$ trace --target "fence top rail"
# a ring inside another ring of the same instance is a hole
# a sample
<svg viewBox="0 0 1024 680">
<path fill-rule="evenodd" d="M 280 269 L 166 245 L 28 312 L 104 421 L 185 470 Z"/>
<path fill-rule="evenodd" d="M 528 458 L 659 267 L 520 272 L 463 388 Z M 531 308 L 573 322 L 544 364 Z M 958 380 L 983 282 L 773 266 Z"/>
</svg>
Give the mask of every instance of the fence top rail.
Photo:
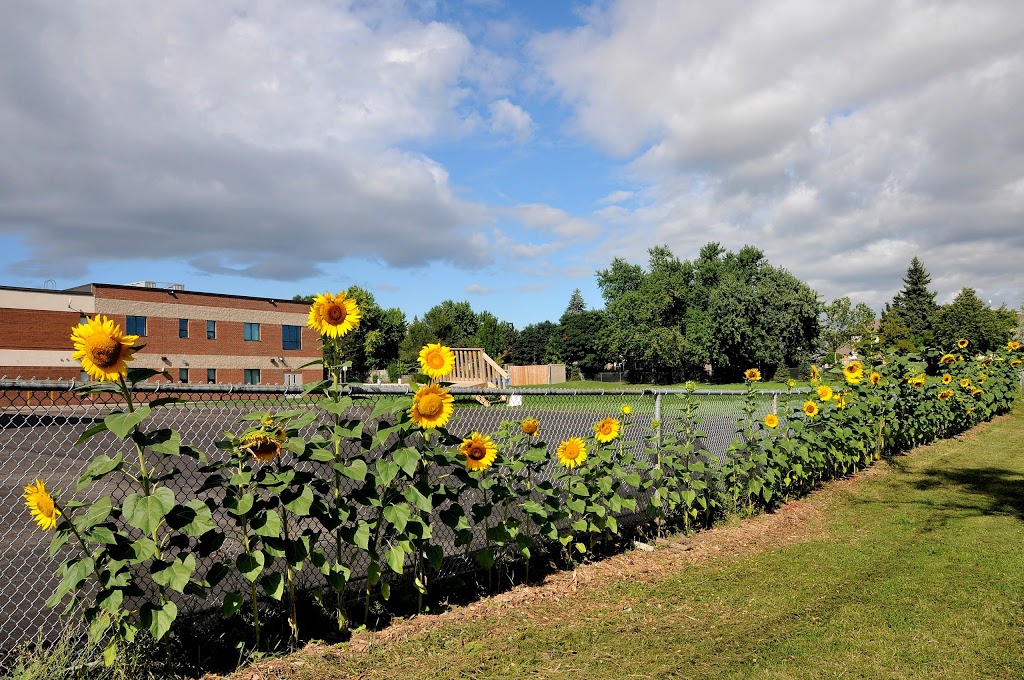
<svg viewBox="0 0 1024 680">
<path fill-rule="evenodd" d="M 659 395 L 738 396 L 745 395 L 747 391 L 738 389 L 698 389 L 690 391 L 676 388 L 651 388 L 619 389 L 535 387 L 530 388 L 512 387 L 508 388 L 468 387 L 453 386 L 448 388 L 452 394 L 467 395 L 602 396 L 655 396 Z M 232 384 L 150 383 L 144 382 L 136 385 L 135 391 L 142 392 L 211 393 L 222 394 L 279 394 L 298 395 L 303 393 L 303 386 Z M 48 380 L 29 380 L 0 378 L 0 391 L 57 391 L 70 392 L 88 383 L 76 381 Z M 409 384 L 346 384 L 341 387 L 342 394 L 357 395 L 405 395 L 413 393 Z M 812 390 L 803 387 L 790 390 L 756 390 L 755 394 L 766 396 L 807 393 Z"/>
</svg>

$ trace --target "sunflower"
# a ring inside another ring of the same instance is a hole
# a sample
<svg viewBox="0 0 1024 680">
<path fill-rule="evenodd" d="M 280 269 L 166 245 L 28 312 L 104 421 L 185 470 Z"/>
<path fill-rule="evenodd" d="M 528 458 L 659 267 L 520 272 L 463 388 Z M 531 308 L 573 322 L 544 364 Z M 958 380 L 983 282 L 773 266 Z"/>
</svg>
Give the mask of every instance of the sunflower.
<svg viewBox="0 0 1024 680">
<path fill-rule="evenodd" d="M 620 409 L 622 416 L 629 416 L 632 412 L 632 407 L 628 404 L 623 404 Z"/>
<path fill-rule="evenodd" d="M 909 377 L 908 382 L 912 387 L 918 388 L 924 386 L 926 378 L 925 374 L 923 373 L 916 376 Z"/>
<path fill-rule="evenodd" d="M 347 296 L 344 290 L 336 296 L 330 293 L 319 294 L 315 297 L 308 315 L 308 327 L 316 331 L 322 336 L 334 338 L 340 338 L 358 326 L 361 317 L 361 313 L 355 300 Z"/>
<path fill-rule="evenodd" d="M 80 360 L 83 370 L 93 379 L 99 381 L 114 381 L 126 375 L 128 368 L 126 362 L 134 360 L 134 344 L 139 336 L 123 334 L 119 325 L 102 315 L 97 315 L 74 327 L 71 336 L 74 346 L 73 358 Z"/>
<path fill-rule="evenodd" d="M 1011 368 L 1017 369 L 1021 367 L 1022 363 L 1023 362 L 1019 359 L 1013 359 L 1015 360 L 1011 360 L 1010 364 Z"/>
<path fill-rule="evenodd" d="M 970 379 L 968 378 L 964 378 L 959 381 L 959 385 L 963 388 L 967 389 L 970 385 Z"/>
<path fill-rule="evenodd" d="M 812 417 L 816 416 L 819 412 L 819 407 L 815 402 L 808 400 L 803 406 L 803 411 L 807 417 Z"/>
<path fill-rule="evenodd" d="M 878 386 L 881 381 L 881 375 L 877 372 L 871 372 L 869 379 L 870 383 L 874 386 Z"/>
<path fill-rule="evenodd" d="M 283 430 L 279 431 L 276 437 L 262 430 L 254 430 L 242 435 L 237 444 L 239 451 L 249 454 L 258 461 L 263 463 L 270 462 L 281 455 L 283 440 Z"/>
<path fill-rule="evenodd" d="M 1008 351 L 1015 351 L 1021 348 L 1021 344 L 1019 341 L 1009 341 L 1006 347 Z"/>
<path fill-rule="evenodd" d="M 983 394 L 984 394 L 984 390 L 978 387 L 972 387 L 971 392 L 972 396 L 977 397 Z"/>
<path fill-rule="evenodd" d="M 537 437 L 539 433 L 539 422 L 536 418 L 528 417 L 521 422 L 521 431 L 525 434 L 533 437 Z"/>
<path fill-rule="evenodd" d="M 852 361 L 843 367 L 844 376 L 849 384 L 859 384 L 863 376 L 863 364 L 859 361 Z"/>
<path fill-rule="evenodd" d="M 24 487 L 24 496 L 26 505 L 29 509 L 34 519 L 44 531 L 55 529 L 57 522 L 57 518 L 62 514 L 56 507 L 54 500 L 45 488 L 44 480 L 37 479 L 35 483 Z"/>
<path fill-rule="evenodd" d="M 941 401 L 946 401 L 950 399 L 954 394 L 953 390 L 942 390 L 937 394 L 937 398 Z"/>
<path fill-rule="evenodd" d="M 620 423 L 617 419 L 609 417 L 595 424 L 594 428 L 595 432 L 595 438 L 598 442 L 607 443 L 615 439 L 619 436 Z"/>
<path fill-rule="evenodd" d="M 439 343 L 425 345 L 419 354 L 418 360 L 425 374 L 434 379 L 443 377 L 451 373 L 455 365 L 455 357 L 450 348 Z"/>
<path fill-rule="evenodd" d="M 819 399 L 823 402 L 831 400 L 833 396 L 833 390 L 828 385 L 822 385 L 817 388 L 817 394 Z"/>
<path fill-rule="evenodd" d="M 957 343 L 957 347 L 961 349 L 965 348 L 969 345 L 969 341 L 966 339 L 960 339 Z"/>
<path fill-rule="evenodd" d="M 470 470 L 483 470 L 491 466 L 497 457 L 497 447 L 490 437 L 474 431 L 469 438 L 464 439 L 459 449 L 460 453 L 466 457 L 466 467 Z"/>
<path fill-rule="evenodd" d="M 769 413 L 764 417 L 763 421 L 766 427 L 774 429 L 779 425 L 779 421 L 778 417 L 774 414 Z"/>
<path fill-rule="evenodd" d="M 560 463 L 565 467 L 569 469 L 581 464 L 586 460 L 587 455 L 584 440 L 574 437 L 564 441 L 557 447 L 557 456 Z"/>
<path fill-rule="evenodd" d="M 956 357 L 952 354 L 944 354 L 940 360 L 940 364 L 950 365 L 956 362 Z"/>
<path fill-rule="evenodd" d="M 835 401 L 837 408 L 841 409 L 845 409 L 846 403 L 845 395 L 842 393 L 837 393 L 835 397 Z"/>
<path fill-rule="evenodd" d="M 758 368 L 750 368 L 745 371 L 744 376 L 746 380 L 752 382 L 756 382 L 761 380 L 761 374 Z"/>
<path fill-rule="evenodd" d="M 984 374 L 980 374 L 979 377 L 979 385 L 984 385 L 984 384 L 988 378 L 988 375 Z"/>
<path fill-rule="evenodd" d="M 946 373 L 942 377 L 941 381 L 943 385 L 949 385 L 952 381 L 952 377 L 950 374 Z"/>
<path fill-rule="evenodd" d="M 787 382 L 787 387 L 792 388 L 796 385 L 796 381 L 790 378 Z"/>
<path fill-rule="evenodd" d="M 425 429 L 429 429 L 444 426 L 452 415 L 454 399 L 448 391 L 436 385 L 429 385 L 420 389 L 414 397 L 414 404 L 410 411 L 410 417 L 415 424 Z"/>
</svg>

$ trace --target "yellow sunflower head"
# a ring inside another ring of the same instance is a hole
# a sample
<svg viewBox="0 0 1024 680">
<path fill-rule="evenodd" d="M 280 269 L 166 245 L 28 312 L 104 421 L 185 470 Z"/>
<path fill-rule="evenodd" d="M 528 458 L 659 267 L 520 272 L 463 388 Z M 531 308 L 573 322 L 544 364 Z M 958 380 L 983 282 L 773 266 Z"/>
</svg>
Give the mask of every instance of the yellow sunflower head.
<svg viewBox="0 0 1024 680">
<path fill-rule="evenodd" d="M 425 429 L 430 429 L 443 426 L 447 423 L 453 412 L 454 399 L 448 391 L 436 385 L 428 385 L 419 389 L 414 398 L 414 403 L 409 415 L 415 424 Z"/>
<path fill-rule="evenodd" d="M 308 316 L 308 327 L 316 331 L 322 336 L 333 338 L 340 338 L 357 327 L 362 316 L 355 299 L 346 296 L 346 292 L 342 291 L 336 296 L 330 293 L 321 294 L 316 296 L 310 308 Z"/>
<path fill-rule="evenodd" d="M 858 384 L 861 382 L 863 375 L 863 364 L 859 361 L 851 361 L 843 367 L 843 370 L 846 381 L 850 384 Z"/>
<path fill-rule="evenodd" d="M 1020 341 L 1011 341 L 1007 343 L 1007 351 L 1015 351 L 1020 349 L 1021 345 Z"/>
<path fill-rule="evenodd" d="M 25 502 L 33 517 L 43 531 L 53 530 L 57 524 L 57 517 L 61 516 L 61 512 L 56 507 L 54 500 L 47 491 L 43 480 L 37 479 L 34 483 L 24 487 L 24 496 Z"/>
<path fill-rule="evenodd" d="M 963 388 L 967 388 L 970 386 L 970 382 L 971 382 L 969 378 L 964 378 L 959 381 L 959 385 Z"/>
<path fill-rule="evenodd" d="M 954 394 L 952 390 L 943 390 L 937 393 L 937 398 L 941 401 L 946 401 L 950 399 Z"/>
<path fill-rule="evenodd" d="M 618 437 L 620 428 L 620 424 L 618 420 L 614 418 L 608 417 L 595 424 L 594 428 L 595 432 L 595 438 L 598 442 L 605 443 L 612 441 Z"/>
<path fill-rule="evenodd" d="M 871 372 L 869 379 L 870 383 L 874 386 L 878 386 L 881 381 L 881 377 L 880 373 L 876 372 Z"/>
<path fill-rule="evenodd" d="M 941 381 L 943 385 L 949 385 L 952 381 L 952 377 L 949 373 L 944 373 L 942 377 Z"/>
<path fill-rule="evenodd" d="M 763 421 L 766 427 L 774 429 L 779 425 L 779 418 L 774 414 L 770 413 L 765 415 Z"/>
<path fill-rule="evenodd" d="M 956 357 L 952 354 L 947 353 L 942 356 L 939 362 L 944 365 L 950 365 L 956 362 Z"/>
<path fill-rule="evenodd" d="M 960 339 L 957 343 L 957 347 L 961 349 L 968 347 L 969 343 L 970 342 L 966 339 Z"/>
<path fill-rule="evenodd" d="M 787 385 L 790 389 L 791 388 L 795 387 L 796 383 L 796 381 L 792 379 L 787 380 Z"/>
<path fill-rule="evenodd" d="M 847 405 L 846 399 L 846 395 L 842 393 L 837 393 L 835 396 L 835 401 L 836 405 L 840 410 L 845 409 L 846 403 Z"/>
<path fill-rule="evenodd" d="M 620 411 L 623 416 L 629 416 L 632 412 L 632 407 L 628 404 L 622 404 Z"/>
<path fill-rule="evenodd" d="M 564 441 L 557 447 L 557 456 L 560 463 L 565 467 L 570 469 L 583 463 L 586 459 L 587 455 L 584 441 L 580 438 L 574 437 Z"/>
<path fill-rule="evenodd" d="M 744 376 L 746 381 L 752 382 L 756 382 L 761 380 L 761 374 L 758 368 L 750 368 L 745 371 Z"/>
<path fill-rule="evenodd" d="M 74 347 L 73 358 L 80 361 L 83 369 L 92 379 L 99 381 L 114 381 L 126 375 L 128 368 L 126 363 L 134 359 L 134 344 L 139 336 L 123 334 L 119 325 L 102 315 L 97 315 L 74 327 L 71 336 Z"/>
<path fill-rule="evenodd" d="M 912 377 L 909 381 L 912 386 L 916 388 L 923 387 L 926 381 L 926 377 L 924 373 L 919 374 L 919 375 Z"/>
<path fill-rule="evenodd" d="M 807 417 L 812 417 L 816 416 L 819 412 L 819 407 L 815 402 L 808 400 L 803 406 L 803 411 Z"/>
<path fill-rule="evenodd" d="M 472 471 L 484 470 L 493 464 L 497 455 L 497 446 L 489 436 L 474 432 L 470 437 L 463 440 L 459 449 L 460 453 L 466 457 L 466 468 Z"/>
<path fill-rule="evenodd" d="M 823 402 L 831 400 L 833 396 L 833 390 L 827 385 L 822 385 L 817 388 L 817 394 L 819 399 Z"/>
<path fill-rule="evenodd" d="M 1011 360 L 1010 364 L 1011 368 L 1018 369 L 1021 367 L 1022 363 L 1023 362 L 1019 359 L 1013 359 L 1015 360 Z"/>
<path fill-rule="evenodd" d="M 450 348 L 439 343 L 425 345 L 419 353 L 418 359 L 424 373 L 430 377 L 436 379 L 446 376 L 454 370 L 455 362 L 455 356 Z"/>
<path fill-rule="evenodd" d="M 984 390 L 978 387 L 972 387 L 971 392 L 972 396 L 976 397 L 981 395 L 984 394 Z"/>
<path fill-rule="evenodd" d="M 815 365 L 811 365 L 810 370 L 810 378 L 812 383 L 815 384 L 820 380 L 820 369 Z"/>
<path fill-rule="evenodd" d="M 264 463 L 272 461 L 281 455 L 284 438 L 283 430 L 273 434 L 260 429 L 245 433 L 238 439 L 237 448 L 243 453 L 251 456 L 259 462 Z"/>
<path fill-rule="evenodd" d="M 521 422 L 521 431 L 525 434 L 533 437 L 537 437 L 539 433 L 539 422 L 536 418 L 528 417 Z"/>
</svg>

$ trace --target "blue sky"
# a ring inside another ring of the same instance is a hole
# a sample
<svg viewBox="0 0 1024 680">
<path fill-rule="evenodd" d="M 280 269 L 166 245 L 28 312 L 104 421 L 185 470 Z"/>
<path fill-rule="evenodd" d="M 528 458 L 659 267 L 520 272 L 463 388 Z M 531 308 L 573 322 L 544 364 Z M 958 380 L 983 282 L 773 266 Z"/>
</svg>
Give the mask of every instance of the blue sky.
<svg viewBox="0 0 1024 680">
<path fill-rule="evenodd" d="M 942 303 L 969 285 L 984 299 L 1019 307 L 1024 293 L 1024 7 L 1018 2 L 886 2 L 610 0 L 606 2 L 327 2 L 295 0 L 91 4 L 42 0 L 9 7 L 0 37 L 0 285 L 69 287 L 90 281 L 125 283 L 145 279 L 185 284 L 188 289 L 280 297 L 360 285 L 413 318 L 445 299 L 465 300 L 519 326 L 558 317 L 576 287 L 592 307 L 602 304 L 593 274 L 617 257 L 644 264 L 648 247 L 665 243 L 684 259 L 712 240 L 733 250 L 750 243 L 819 291 L 825 301 L 844 295 L 879 309 L 898 288 L 912 256 L 921 257 Z"/>
</svg>

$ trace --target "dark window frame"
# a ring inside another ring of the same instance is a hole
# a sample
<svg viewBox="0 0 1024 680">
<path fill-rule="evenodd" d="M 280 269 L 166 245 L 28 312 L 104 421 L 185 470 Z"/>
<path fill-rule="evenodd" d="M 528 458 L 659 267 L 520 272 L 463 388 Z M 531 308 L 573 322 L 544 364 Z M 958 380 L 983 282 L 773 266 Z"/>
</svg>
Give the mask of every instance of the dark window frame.
<svg viewBox="0 0 1024 680">
<path fill-rule="evenodd" d="M 301 333 L 302 327 L 297 325 L 282 325 L 282 349 L 287 350 L 301 350 Z M 289 336 L 294 333 L 294 337 Z"/>
<path fill-rule="evenodd" d="M 125 332 L 128 335 L 135 335 L 141 337 L 147 337 L 147 317 L 139 315 L 126 315 Z"/>
<path fill-rule="evenodd" d="M 207 320 L 207 332 L 206 330 L 208 340 L 216 340 L 216 320 Z"/>
<path fill-rule="evenodd" d="M 243 340 L 248 341 L 257 342 L 261 341 L 261 335 L 260 324 L 255 322 L 244 322 L 243 329 Z"/>
<path fill-rule="evenodd" d="M 180 339 L 187 339 L 189 336 L 189 319 L 185 318 L 179 318 L 179 327 L 178 331 Z"/>
</svg>

